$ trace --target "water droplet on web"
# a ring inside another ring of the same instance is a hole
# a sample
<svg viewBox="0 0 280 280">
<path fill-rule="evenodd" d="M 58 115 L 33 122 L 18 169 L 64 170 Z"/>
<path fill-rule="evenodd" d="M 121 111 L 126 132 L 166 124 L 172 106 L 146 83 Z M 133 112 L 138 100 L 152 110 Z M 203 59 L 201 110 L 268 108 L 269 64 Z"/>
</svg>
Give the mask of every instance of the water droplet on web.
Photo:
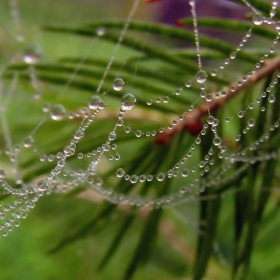
<svg viewBox="0 0 280 280">
<path fill-rule="evenodd" d="M 99 107 L 99 109 L 104 109 L 106 107 L 106 103 L 103 101 L 101 101 Z"/>
<path fill-rule="evenodd" d="M 146 180 L 146 176 L 144 175 L 140 175 L 139 178 L 140 183 L 141 182 L 145 182 Z"/>
<path fill-rule="evenodd" d="M 152 105 L 153 101 L 150 99 L 149 98 L 146 102 L 148 106 Z"/>
<path fill-rule="evenodd" d="M 248 120 L 248 125 L 249 127 L 253 127 L 255 124 L 255 119 L 252 118 Z"/>
<path fill-rule="evenodd" d="M 156 177 L 158 181 L 163 181 L 165 178 L 165 174 L 163 173 L 159 173 L 159 175 L 158 173 Z"/>
<path fill-rule="evenodd" d="M 99 109 L 100 105 L 102 101 L 99 95 L 95 95 L 91 96 L 91 97 L 88 102 L 88 107 L 91 109 L 95 110 Z"/>
<path fill-rule="evenodd" d="M 271 17 L 274 17 L 276 14 L 276 10 L 272 9 L 269 14 L 270 14 Z"/>
<path fill-rule="evenodd" d="M 211 102 L 213 99 L 212 95 L 211 94 L 207 94 L 205 98 L 205 99 L 207 102 Z"/>
<path fill-rule="evenodd" d="M 117 169 L 116 173 L 117 177 L 121 178 L 122 177 L 126 174 L 125 173 L 123 169 L 122 168 L 118 168 L 120 169 Z"/>
<path fill-rule="evenodd" d="M 214 68 L 211 72 L 212 77 L 213 76 L 216 76 L 217 74 L 217 70 L 215 69 Z"/>
<path fill-rule="evenodd" d="M 201 99 L 202 98 L 205 98 L 206 96 L 206 92 L 204 91 L 203 90 L 200 94 Z"/>
<path fill-rule="evenodd" d="M 182 170 L 181 173 L 182 177 L 187 177 L 189 173 L 189 170 L 186 168 Z"/>
<path fill-rule="evenodd" d="M 252 103 L 251 102 L 248 106 L 248 109 L 252 110 L 254 108 L 254 104 Z"/>
<path fill-rule="evenodd" d="M 243 118 L 244 114 L 243 110 L 242 112 L 241 110 L 238 114 L 239 119 L 240 118 Z"/>
<path fill-rule="evenodd" d="M 70 156 L 74 154 L 75 150 L 70 146 L 65 146 L 63 150 L 64 154 L 68 156 Z"/>
<path fill-rule="evenodd" d="M 40 156 L 40 160 L 41 162 L 46 161 L 47 157 L 47 155 L 43 154 Z"/>
<path fill-rule="evenodd" d="M 6 171 L 4 169 L 0 169 L 0 179 L 1 179 L 5 178 L 6 174 Z"/>
<path fill-rule="evenodd" d="M 113 82 L 113 89 L 116 91 L 121 91 L 123 88 L 125 84 L 124 80 L 120 78 L 116 78 Z"/>
<path fill-rule="evenodd" d="M 196 74 L 196 79 L 198 83 L 205 83 L 207 79 L 207 73 L 205 71 L 201 70 L 199 70 Z"/>
<path fill-rule="evenodd" d="M 186 81 L 185 86 L 188 88 L 190 88 L 192 84 L 192 82 L 193 81 L 190 80 Z"/>
<path fill-rule="evenodd" d="M 52 106 L 48 103 L 45 103 L 42 108 L 42 111 L 45 112 L 49 112 L 49 111 L 51 107 Z"/>
<path fill-rule="evenodd" d="M 264 20 L 262 15 L 260 14 L 255 14 L 252 19 L 254 24 L 256 25 L 260 25 L 263 23 L 263 19 Z"/>
<path fill-rule="evenodd" d="M 32 147 L 33 143 L 34 145 L 34 140 L 32 136 L 29 136 L 24 140 L 23 145 L 25 148 L 29 148 Z"/>
<path fill-rule="evenodd" d="M 78 159 L 82 159 L 83 157 L 83 153 L 78 153 L 77 156 Z"/>
<path fill-rule="evenodd" d="M 166 95 L 163 99 L 164 104 L 165 103 L 168 103 L 169 101 L 169 97 L 167 96 Z"/>
<path fill-rule="evenodd" d="M 132 175 L 130 178 L 130 182 L 134 184 L 137 183 L 138 179 L 138 176 L 136 175 Z"/>
<path fill-rule="evenodd" d="M 220 146 L 222 142 L 222 139 L 219 137 L 215 137 L 213 141 L 213 144 L 217 146 Z"/>
<path fill-rule="evenodd" d="M 275 102 L 276 99 L 274 95 L 270 95 L 272 96 L 269 96 L 268 101 L 271 103 Z"/>
<path fill-rule="evenodd" d="M 148 175 L 147 177 L 147 181 L 149 181 L 149 182 L 153 180 L 153 175 Z"/>
<path fill-rule="evenodd" d="M 96 34 L 99 36 L 104 36 L 106 32 L 106 28 L 104 27 L 100 27 L 96 29 Z"/>
<path fill-rule="evenodd" d="M 41 52 L 40 52 L 39 48 L 33 46 L 31 47 L 30 47 L 24 51 L 23 59 L 25 63 L 32 65 L 36 64 L 39 60 L 41 56 Z"/>
<path fill-rule="evenodd" d="M 77 130 L 76 132 L 75 130 L 74 137 L 76 139 L 80 139 L 84 136 L 84 132 L 81 130 Z"/>
<path fill-rule="evenodd" d="M 136 137 L 141 137 L 142 135 L 142 131 L 141 130 L 137 130 L 135 133 Z"/>
<path fill-rule="evenodd" d="M 124 123 L 123 119 L 119 119 L 118 121 L 117 119 L 116 125 L 121 127 L 122 125 L 123 127 Z"/>
<path fill-rule="evenodd" d="M 50 110 L 50 115 L 52 119 L 58 121 L 63 119 L 66 113 L 66 111 L 64 107 L 65 106 L 63 106 L 59 104 L 55 104 L 57 105 L 53 105 Z"/>
<path fill-rule="evenodd" d="M 111 140 L 112 141 L 116 139 L 116 133 L 117 132 L 113 131 L 111 132 L 110 132 L 108 137 L 110 141 Z"/>
<path fill-rule="evenodd" d="M 130 110 L 135 106 L 136 102 L 137 101 L 135 96 L 134 95 L 130 93 L 126 93 L 121 99 L 121 108 L 124 110 Z"/>
<path fill-rule="evenodd" d="M 48 188 L 48 184 L 47 181 L 43 180 L 42 180 L 38 182 L 38 187 L 40 191 L 44 191 Z"/>
<path fill-rule="evenodd" d="M 210 124 L 210 125 L 214 123 L 215 118 L 213 116 L 209 116 L 207 120 L 208 124 Z"/>
<path fill-rule="evenodd" d="M 232 52 L 230 55 L 231 60 L 232 59 L 235 59 L 236 57 L 236 52 Z"/>
</svg>

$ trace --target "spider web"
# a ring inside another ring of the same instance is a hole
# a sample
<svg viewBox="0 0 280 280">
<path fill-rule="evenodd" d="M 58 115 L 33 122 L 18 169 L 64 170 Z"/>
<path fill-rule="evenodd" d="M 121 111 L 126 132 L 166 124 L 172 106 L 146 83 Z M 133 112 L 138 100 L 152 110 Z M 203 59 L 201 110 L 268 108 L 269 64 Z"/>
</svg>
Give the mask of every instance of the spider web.
<svg viewBox="0 0 280 280">
<path fill-rule="evenodd" d="M 102 22 L 86 24 L 79 22 L 75 26 L 79 26 L 75 33 L 87 35 L 87 40 L 75 40 L 57 32 L 72 33 L 71 29 L 55 30 L 54 25 L 65 26 L 63 19 L 56 15 L 50 16 L 47 9 L 48 5 L 55 5 L 55 1 L 39 1 L 39 12 L 34 23 L 26 24 L 20 4 L 15 0 L 8 1 L 11 25 L 2 27 L 12 47 L 4 50 L 5 58 L 1 59 L 1 89 L 0 93 L 1 109 L 0 114 L 2 139 L 3 137 L 0 175 L 3 200 L 0 214 L 3 221 L 0 226 L 2 236 L 6 236 L 25 219 L 41 197 L 53 193 L 68 193 L 80 188 L 113 204 L 146 207 L 150 209 L 167 208 L 181 219 L 179 208 L 182 204 L 217 198 L 221 193 L 207 193 L 208 189 L 220 186 L 221 190 L 245 173 L 251 165 L 278 158 L 278 150 L 263 150 L 279 126 L 279 119 L 274 119 L 254 141 L 246 142 L 246 135 L 253 133 L 261 120 L 261 115 L 276 102 L 279 74 L 267 85 L 262 93 L 254 93 L 254 101 L 245 99 L 241 106 L 231 106 L 221 116 L 216 109 L 233 98 L 240 99 L 239 92 L 248 87 L 266 65 L 268 59 L 275 60 L 275 51 L 279 38 L 279 24 L 274 18 L 278 3 L 273 3 L 269 14 L 264 14 L 248 2 L 243 1 L 252 14 L 246 30 L 234 50 L 221 52 L 207 49 L 197 16 L 199 10 L 195 1 L 190 1 L 192 31 L 181 29 L 169 37 L 155 35 L 158 26 L 153 21 L 137 22 L 138 13 L 149 14 L 152 9 L 157 9 L 162 3 L 145 4 L 143 0 L 135 0 L 130 3 L 125 21 L 106 21 L 100 16 Z M 254 53 L 252 46 L 259 37 L 254 37 L 254 30 L 260 26 L 268 28 L 276 37 L 264 43 L 263 53 Z M 191 47 L 178 48 L 172 37 L 181 37 L 180 44 L 185 45 L 187 36 L 181 32 L 190 32 L 195 40 Z M 44 39 L 51 35 L 53 41 L 65 40 L 56 47 L 48 41 L 44 46 Z M 203 158 L 198 157 L 203 142 L 209 142 Z M 156 192 L 152 186 L 159 187 L 169 184 L 168 192 Z M 159 163 L 171 154 L 177 157 L 164 166 Z M 68 43 L 77 45 L 72 54 L 65 49 Z M 231 195 L 241 190 L 242 187 L 226 191 L 223 196 Z M 176 140 L 183 148 L 179 158 L 176 154 Z M 162 34 L 170 34 L 174 27 L 166 26 Z M 216 243 L 214 251 L 223 259 Z M 93 3 L 91 7 L 90 16 L 98 3 Z M 246 122 L 241 126 L 238 120 L 246 118 Z M 240 73 L 238 69 L 248 69 L 247 73 Z M 118 5 L 108 1 L 105 5 Z M 43 30 L 39 29 L 41 25 L 48 26 Z M 239 149 L 240 142 L 247 144 Z M 158 158 L 159 164 L 151 166 Z M 221 127 L 228 132 L 222 134 Z M 213 61 L 208 56 L 218 58 Z M 184 133 L 184 139 L 179 139 Z"/>
</svg>

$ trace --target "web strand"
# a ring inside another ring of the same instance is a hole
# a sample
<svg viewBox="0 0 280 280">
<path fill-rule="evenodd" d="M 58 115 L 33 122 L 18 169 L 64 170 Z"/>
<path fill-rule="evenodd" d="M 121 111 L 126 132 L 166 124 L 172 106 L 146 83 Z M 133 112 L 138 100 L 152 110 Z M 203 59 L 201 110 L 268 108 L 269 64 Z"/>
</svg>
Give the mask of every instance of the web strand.
<svg viewBox="0 0 280 280">
<path fill-rule="evenodd" d="M 201 70 L 202 66 L 201 59 L 200 45 L 199 34 L 197 21 L 196 8 L 196 1 L 194 0 L 190 0 L 189 3 L 191 7 L 191 11 L 193 20 L 194 32 L 195 39 L 195 43 L 197 51 L 197 56 L 199 69 Z"/>
<path fill-rule="evenodd" d="M 100 82 L 97 88 L 97 93 L 99 93 L 101 89 L 105 79 L 115 59 L 115 57 L 122 42 L 130 23 L 136 11 L 139 4 L 140 0 L 135 0 L 132 7 L 124 26 L 122 30 L 117 43 L 110 58 Z"/>
</svg>

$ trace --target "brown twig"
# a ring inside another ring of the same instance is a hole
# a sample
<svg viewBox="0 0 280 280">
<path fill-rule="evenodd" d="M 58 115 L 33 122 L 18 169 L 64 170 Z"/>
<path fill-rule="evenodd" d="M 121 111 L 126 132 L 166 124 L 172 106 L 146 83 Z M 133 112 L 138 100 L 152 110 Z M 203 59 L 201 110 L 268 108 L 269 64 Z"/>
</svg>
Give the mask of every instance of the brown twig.
<svg viewBox="0 0 280 280">
<path fill-rule="evenodd" d="M 258 70 L 244 81 L 240 86 L 236 84 L 232 84 L 228 86 L 228 88 L 235 87 L 235 91 L 229 91 L 226 96 L 222 97 L 215 98 L 210 102 L 205 103 L 191 112 L 186 114 L 183 120 L 171 129 L 167 129 L 156 137 L 156 143 L 161 144 L 167 144 L 173 136 L 175 134 L 182 131 L 183 129 L 187 129 L 191 135 L 198 135 L 202 127 L 202 118 L 207 115 L 209 111 L 214 112 L 220 108 L 228 101 L 237 95 L 243 90 L 247 88 L 251 85 L 257 82 L 273 73 L 277 68 L 280 68 L 280 56 L 278 56 L 269 61 L 266 61 L 263 67 Z"/>
</svg>

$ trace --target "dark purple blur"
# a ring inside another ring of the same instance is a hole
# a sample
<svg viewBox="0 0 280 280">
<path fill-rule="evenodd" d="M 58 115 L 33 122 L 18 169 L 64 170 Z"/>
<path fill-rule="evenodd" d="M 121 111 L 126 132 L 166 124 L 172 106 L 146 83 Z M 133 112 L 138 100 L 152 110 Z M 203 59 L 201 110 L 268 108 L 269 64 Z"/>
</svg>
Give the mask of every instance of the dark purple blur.
<svg viewBox="0 0 280 280">
<path fill-rule="evenodd" d="M 231 19 L 238 19 L 245 20 L 245 14 L 251 10 L 243 6 L 227 0 L 196 0 L 196 12 L 198 17 L 217 17 Z M 181 18 L 192 17 L 189 2 L 188 0 L 161 0 L 158 2 L 152 3 L 149 5 L 157 5 L 157 9 L 156 20 L 160 22 L 172 25 L 176 25 L 176 22 Z M 230 36 L 225 32 L 215 30 L 203 29 L 198 28 L 201 32 L 213 37 L 222 38 L 227 41 L 233 42 L 237 42 L 240 38 L 237 33 L 236 35 L 232 34 Z"/>
</svg>

